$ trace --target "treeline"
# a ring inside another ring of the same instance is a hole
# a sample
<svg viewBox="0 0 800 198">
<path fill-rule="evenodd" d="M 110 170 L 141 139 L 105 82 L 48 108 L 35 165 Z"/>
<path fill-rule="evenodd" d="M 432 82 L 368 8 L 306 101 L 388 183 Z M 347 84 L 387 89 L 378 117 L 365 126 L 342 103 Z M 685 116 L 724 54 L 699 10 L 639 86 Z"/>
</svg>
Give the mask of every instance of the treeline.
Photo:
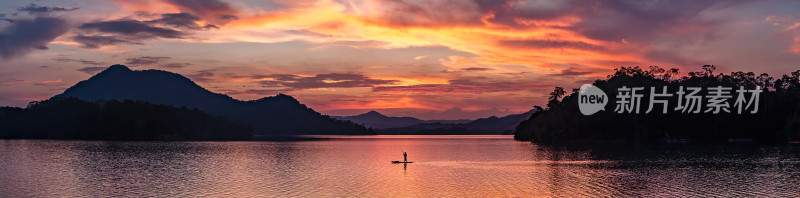
<svg viewBox="0 0 800 198">
<path fill-rule="evenodd" d="M 758 142 L 787 142 L 800 140 L 800 70 L 775 78 L 765 74 L 756 75 L 752 72 L 733 72 L 728 75 L 720 73 L 714 75 L 715 65 L 704 65 L 701 71 L 691 72 L 680 78 L 678 69 L 664 69 L 654 66 L 645 69 L 638 67 L 620 67 L 605 80 L 597 80 L 592 84 L 605 92 L 608 96 L 605 110 L 588 116 L 581 113 L 578 106 L 578 89 L 573 89 L 571 94 L 557 86 L 551 94 L 546 108 L 535 106 L 539 110 L 516 128 L 515 139 L 547 144 L 606 142 L 662 142 L 666 141 L 713 142 L 747 141 Z M 654 106 L 654 112 L 646 113 L 649 103 L 650 86 L 661 92 L 663 86 L 667 87 L 668 93 L 676 94 L 680 87 L 703 87 L 699 95 L 703 96 L 701 113 L 690 113 L 673 110 L 679 99 L 676 95 L 668 99 L 668 112 L 664 114 L 659 103 Z M 644 87 L 640 113 L 615 113 L 617 89 L 623 87 Z M 723 112 L 718 114 L 706 113 L 708 88 L 718 86 L 731 87 L 732 98 L 728 99 L 731 113 Z M 763 90 L 759 98 L 757 113 L 751 113 L 753 106 L 739 114 L 734 106 L 739 86 L 743 86 L 747 90 L 753 90 L 759 87 Z"/>
<path fill-rule="evenodd" d="M 0 107 L 0 138 L 9 139 L 23 138 L 28 139 L 70 139 L 93 140 L 247 140 L 253 137 L 251 130 L 248 126 L 240 125 L 222 117 L 212 116 L 196 109 L 178 108 L 172 106 L 151 104 L 146 102 L 125 100 L 121 101 L 114 100 L 106 101 L 89 102 L 73 98 L 55 98 L 31 103 L 26 108 L 10 107 Z"/>
</svg>

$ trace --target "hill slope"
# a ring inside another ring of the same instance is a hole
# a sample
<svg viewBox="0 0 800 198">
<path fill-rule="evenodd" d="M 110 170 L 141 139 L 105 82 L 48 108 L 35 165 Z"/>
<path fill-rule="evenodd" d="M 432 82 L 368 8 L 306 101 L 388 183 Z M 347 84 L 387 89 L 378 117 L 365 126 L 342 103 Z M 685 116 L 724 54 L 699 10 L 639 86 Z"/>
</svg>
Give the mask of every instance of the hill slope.
<svg viewBox="0 0 800 198">
<path fill-rule="evenodd" d="M 367 127 L 375 129 L 389 128 L 406 126 L 424 123 L 425 121 L 416 118 L 410 117 L 390 117 L 382 114 L 375 111 L 371 111 L 366 113 L 358 115 L 352 116 L 334 116 L 334 118 L 342 120 L 348 120 L 357 123 L 362 124 Z"/>
<path fill-rule="evenodd" d="M 253 138 L 250 128 L 221 117 L 211 116 L 197 109 L 178 108 L 167 105 L 158 105 L 140 101 L 104 101 L 90 102 L 72 98 L 55 98 L 48 100 L 33 102 L 26 108 L 6 107 L 0 107 L 0 138 L 47 139 L 119 140 L 226 140 L 248 140 Z"/>
<path fill-rule="evenodd" d="M 314 134 L 375 134 L 361 125 L 350 122 L 337 120 L 321 114 L 309 108 L 290 96 L 281 94 L 252 101 L 240 101 L 223 94 L 214 93 L 203 88 L 184 76 L 174 73 L 158 70 L 152 70 L 134 71 L 122 65 L 114 65 L 84 81 L 79 82 L 53 98 L 72 97 L 90 101 L 105 100 L 132 100 L 145 101 L 156 104 L 163 104 L 181 107 L 196 108 L 213 115 L 223 116 L 234 121 L 251 126 L 255 135 L 291 135 Z"/>
<path fill-rule="evenodd" d="M 508 135 L 513 134 L 514 128 L 523 121 L 528 119 L 536 111 L 531 109 L 531 111 L 519 114 L 514 114 L 502 117 L 498 117 L 494 116 L 486 118 L 482 118 L 465 123 L 441 123 L 428 121 L 424 121 L 422 123 L 397 127 L 375 129 L 379 134 L 386 135 L 494 135 L 501 134 Z"/>
</svg>

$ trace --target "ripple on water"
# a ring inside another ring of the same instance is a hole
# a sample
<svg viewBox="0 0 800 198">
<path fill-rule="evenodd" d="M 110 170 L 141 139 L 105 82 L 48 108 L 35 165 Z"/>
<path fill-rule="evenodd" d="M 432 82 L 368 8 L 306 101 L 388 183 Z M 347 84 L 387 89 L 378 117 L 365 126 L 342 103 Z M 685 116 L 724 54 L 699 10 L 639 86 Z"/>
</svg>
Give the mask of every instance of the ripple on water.
<svg viewBox="0 0 800 198">
<path fill-rule="evenodd" d="M 113 142 L 89 141 L 0 140 L 0 196 L 5 197 L 111 197 L 124 196 L 147 197 L 320 197 L 343 196 L 376 197 L 408 196 L 423 197 L 445 197 L 612 196 L 716 196 L 723 197 L 760 196 L 800 197 L 800 153 L 795 147 L 715 147 L 711 149 L 661 149 L 647 150 L 631 155 L 610 155 L 594 151 L 572 151 L 548 148 L 506 139 L 449 136 L 445 138 L 361 138 L 295 142 Z M 404 151 L 408 152 L 412 164 L 390 164 Z"/>
</svg>

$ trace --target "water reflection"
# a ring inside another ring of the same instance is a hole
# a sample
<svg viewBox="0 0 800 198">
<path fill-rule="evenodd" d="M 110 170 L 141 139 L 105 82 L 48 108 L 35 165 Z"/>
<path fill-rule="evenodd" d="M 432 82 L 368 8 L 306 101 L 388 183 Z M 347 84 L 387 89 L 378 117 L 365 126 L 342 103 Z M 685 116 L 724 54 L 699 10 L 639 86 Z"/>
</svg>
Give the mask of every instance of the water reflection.
<svg viewBox="0 0 800 198">
<path fill-rule="evenodd" d="M 543 146 L 510 140 L 509 136 L 388 136 L 378 136 L 373 138 L 358 137 L 338 138 L 322 141 L 282 142 L 113 142 L 89 141 L 0 140 L 0 194 L 4 197 L 105 197 L 124 196 L 191 197 L 202 196 L 225 197 L 260 196 L 294 197 L 363 196 L 373 197 L 408 196 L 438 197 L 445 196 L 489 197 L 550 196 L 779 196 L 797 197 L 800 180 L 800 153 L 797 146 L 739 145 L 634 145 L 599 147 L 578 150 Z M 392 164 L 391 161 L 402 160 L 402 152 L 407 152 L 413 164 Z"/>
</svg>

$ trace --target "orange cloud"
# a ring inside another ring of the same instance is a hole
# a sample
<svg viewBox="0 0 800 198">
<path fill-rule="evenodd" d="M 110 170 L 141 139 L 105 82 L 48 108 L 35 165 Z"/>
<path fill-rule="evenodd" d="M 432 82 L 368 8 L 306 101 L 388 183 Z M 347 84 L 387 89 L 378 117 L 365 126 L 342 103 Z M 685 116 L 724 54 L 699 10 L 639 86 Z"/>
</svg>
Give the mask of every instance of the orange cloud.
<svg viewBox="0 0 800 198">
<path fill-rule="evenodd" d="M 513 100 L 522 109 L 542 100 L 549 87 L 573 85 L 603 77 L 618 66 L 676 64 L 692 62 L 673 50 L 682 47 L 681 43 L 711 34 L 718 22 L 700 16 L 705 10 L 737 4 L 708 1 L 687 5 L 682 2 L 673 2 L 655 12 L 646 7 L 620 2 L 601 1 L 592 3 L 565 1 L 528 2 L 511 0 L 489 1 L 411 1 L 403 0 L 385 1 L 355 0 L 277 1 L 278 6 L 265 8 L 226 3 L 218 0 L 151 0 L 123 1 L 113 0 L 129 10 L 161 9 L 153 12 L 186 12 L 202 17 L 205 23 L 226 25 L 217 30 L 196 33 L 197 40 L 181 40 L 182 42 L 231 43 L 239 42 L 272 44 L 299 41 L 315 44 L 307 50 L 309 54 L 297 54 L 297 59 L 307 60 L 329 49 L 349 48 L 362 50 L 409 49 L 437 46 L 464 53 L 455 55 L 414 54 L 404 58 L 406 62 L 395 60 L 390 62 L 337 68 L 336 63 L 318 67 L 332 70 L 313 73 L 306 70 L 288 68 L 276 73 L 296 75 L 289 79 L 237 77 L 226 77 L 206 70 L 188 76 L 192 79 L 221 86 L 224 93 L 249 97 L 288 91 L 300 98 L 334 100 L 335 102 L 311 102 L 321 109 L 370 108 L 399 108 L 406 107 L 440 109 L 443 103 L 465 105 L 454 101 L 469 101 L 476 105 L 480 95 L 503 96 L 506 102 Z M 795 31 L 798 26 L 775 16 L 757 21 L 778 24 L 787 32 Z M 364 79 L 337 80 L 316 74 L 342 74 L 360 73 Z M 789 51 L 800 53 L 800 41 L 795 39 Z M 486 109 L 489 103 L 469 107 L 475 109 Z M 677 40 L 669 36 L 679 37 L 677 42 L 655 43 L 661 39 L 671 41 Z M 428 97 L 430 102 L 409 95 Z M 260 64 L 264 62 L 251 61 L 243 64 Z M 304 65 L 305 61 L 289 62 Z M 340 60 L 360 63 L 360 60 Z M 378 57 L 363 58 L 383 60 Z"/>
<path fill-rule="evenodd" d="M 50 83 L 60 83 L 64 81 L 61 79 L 57 79 L 59 80 L 49 80 L 39 82 L 41 83 L 45 83 L 43 84 Z"/>
<path fill-rule="evenodd" d="M 160 0 L 108 0 L 119 5 L 123 8 L 132 11 L 145 11 L 155 13 L 161 13 L 178 12 L 179 10 L 175 7 L 170 4 L 164 2 Z"/>
</svg>

